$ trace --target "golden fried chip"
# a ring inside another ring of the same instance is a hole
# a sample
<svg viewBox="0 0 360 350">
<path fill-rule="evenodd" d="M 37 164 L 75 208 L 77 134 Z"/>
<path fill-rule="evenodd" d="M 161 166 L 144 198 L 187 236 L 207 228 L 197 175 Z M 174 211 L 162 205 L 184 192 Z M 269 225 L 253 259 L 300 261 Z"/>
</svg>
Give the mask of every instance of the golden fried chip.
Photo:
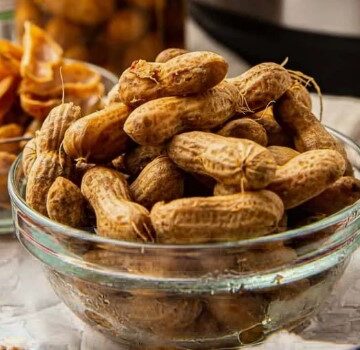
<svg viewBox="0 0 360 350">
<path fill-rule="evenodd" d="M 30 22 L 25 22 L 25 31 L 23 39 L 23 43 L 24 53 L 21 62 L 21 73 L 22 77 L 31 79 L 36 82 L 43 83 L 51 81 L 54 77 L 54 68 L 58 66 L 62 63 L 62 58 L 63 52 L 61 48 L 46 32 Z"/>
<path fill-rule="evenodd" d="M 86 64 L 79 62 L 65 62 L 61 67 L 54 69 L 54 79 L 51 81 L 43 83 L 39 83 L 27 78 L 23 79 L 20 86 L 20 93 L 33 94 L 40 96 L 55 97 L 61 96 L 63 88 L 66 96 L 70 95 L 81 96 L 90 94 L 95 91 L 98 91 L 98 85 L 101 84 L 101 78 L 100 74 L 90 68 Z M 62 76 L 64 85 L 62 85 L 61 74 Z"/>
</svg>

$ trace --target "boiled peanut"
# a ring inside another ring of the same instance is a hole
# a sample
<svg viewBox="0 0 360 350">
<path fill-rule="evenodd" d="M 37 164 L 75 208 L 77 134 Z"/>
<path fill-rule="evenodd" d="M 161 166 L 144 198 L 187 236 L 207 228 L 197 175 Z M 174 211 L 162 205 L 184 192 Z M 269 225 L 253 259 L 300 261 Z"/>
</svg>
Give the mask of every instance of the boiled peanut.
<svg viewBox="0 0 360 350">
<path fill-rule="evenodd" d="M 113 103 L 104 109 L 82 118 L 77 121 L 66 131 L 63 144 L 65 152 L 72 158 L 76 160 L 88 160 L 96 162 L 101 161 L 110 161 L 116 156 L 122 153 L 126 149 L 129 140 L 122 128 L 126 119 L 129 115 L 129 111 L 128 107 L 121 103 Z"/>
<path fill-rule="evenodd" d="M 65 133 L 69 126 L 81 117 L 81 111 L 80 107 L 76 106 L 72 103 L 66 103 L 52 109 L 48 116 L 45 120 L 41 128 L 37 133 L 36 138 L 36 148 L 38 153 L 53 151 L 59 151 L 61 145 L 62 145 Z"/>
<path fill-rule="evenodd" d="M 273 105 L 272 105 L 261 111 L 248 115 L 246 117 L 252 119 L 258 123 L 263 126 L 267 133 L 268 141 L 268 145 L 291 146 L 292 144 L 292 139 L 285 131 L 276 120 L 274 116 Z"/>
<path fill-rule="evenodd" d="M 284 203 L 285 209 L 293 208 L 314 197 L 321 193 L 343 175 L 345 170 L 345 161 L 340 153 L 333 150 L 328 149 L 324 150 L 315 150 L 306 152 L 299 155 L 289 161 L 284 165 L 279 167 L 276 172 L 275 178 L 269 186 L 268 189 L 278 194 Z"/>
<path fill-rule="evenodd" d="M 312 107 L 312 105 L 311 97 L 309 93 L 309 92 L 306 87 L 301 84 L 297 82 L 296 82 L 291 86 L 290 90 L 294 93 L 295 100 L 296 99 L 301 103 L 306 106 L 310 111 Z"/>
<path fill-rule="evenodd" d="M 210 176 L 222 183 L 226 185 L 239 185 L 243 184 L 246 188 L 259 189 L 266 187 L 273 179 L 275 175 L 276 164 L 270 152 L 265 148 L 249 140 L 223 137 L 223 136 L 202 132 L 190 132 L 175 136 L 170 143 L 168 147 L 168 155 L 179 167 L 187 171 L 198 173 Z"/>
<path fill-rule="evenodd" d="M 218 135 L 239 138 L 248 139 L 253 141 L 257 143 L 262 146 L 266 146 L 268 142 L 266 131 L 260 124 L 253 120 L 249 118 L 241 118 L 243 119 L 238 119 L 230 121 L 217 132 Z"/>
<path fill-rule="evenodd" d="M 23 134 L 23 129 L 20 125 L 13 123 L 5 125 L 1 126 L 0 127 L 0 140 L 5 140 L 3 139 L 19 137 Z M 4 144 L 0 145 L 0 152 L 5 152 L 17 154 L 19 150 L 19 142 L 11 142 Z"/>
<path fill-rule="evenodd" d="M 3 207 L 9 207 L 10 205 L 10 199 L 9 197 L 7 184 L 8 182 L 8 174 L 11 166 L 16 159 L 16 156 L 10 153 L 1 151 L 0 154 L 0 206 Z"/>
<path fill-rule="evenodd" d="M 66 178 L 70 177 L 72 170 L 72 164 L 70 158 L 62 152 L 49 151 L 38 153 L 36 158 L 29 172 L 26 189 L 26 203 L 33 209 L 44 215 L 48 216 L 46 205 L 46 201 L 49 189 L 58 176 L 66 177 Z"/>
<path fill-rule="evenodd" d="M 149 62 L 142 60 L 135 61 L 121 76 L 119 82 L 119 94 L 122 102 L 128 105 L 138 105 L 148 101 L 167 96 L 179 96 L 202 93 L 220 83 L 226 76 L 228 65 L 222 57 L 214 53 L 208 52 L 192 52 L 174 58 L 164 63 L 159 63 Z"/>
<path fill-rule="evenodd" d="M 136 176 L 145 168 L 145 166 L 157 157 L 161 155 L 166 155 L 166 150 L 164 146 L 138 146 L 126 154 L 124 160 L 126 169 L 131 175 Z"/>
<path fill-rule="evenodd" d="M 314 213 L 330 215 L 335 213 L 350 205 L 351 205 L 360 199 L 360 180 L 353 177 L 345 176 L 340 178 L 317 196 L 304 203 L 301 207 L 303 209 L 310 213 Z"/>
<path fill-rule="evenodd" d="M 168 201 L 182 197 L 184 189 L 184 180 L 182 175 L 174 163 L 166 156 L 160 156 L 148 164 L 142 171 L 133 183 L 131 184 L 130 189 L 135 202 L 140 204 L 147 208 L 151 208 L 156 203 L 162 201 Z"/>
<path fill-rule="evenodd" d="M 22 163 L 23 171 L 25 176 L 28 177 L 31 169 L 35 160 L 37 155 L 36 152 L 36 139 L 34 138 L 29 141 L 28 141 L 23 150 L 22 157 Z"/>
<path fill-rule="evenodd" d="M 214 128 L 221 125 L 229 119 L 236 111 L 236 104 L 238 93 L 236 88 L 230 83 L 224 81 L 215 87 L 200 95 L 184 97 L 167 97 L 147 102 L 136 109 L 131 113 L 124 126 L 125 132 L 140 145 L 160 145 L 175 135 L 187 130 L 206 130 Z"/>
<path fill-rule="evenodd" d="M 231 241 L 255 237 L 268 234 L 274 231 L 282 217 L 284 212 L 283 204 L 279 197 L 270 191 L 263 190 L 255 192 L 245 192 L 233 195 L 212 197 L 199 197 L 180 199 L 167 203 L 156 203 L 151 212 L 151 219 L 154 227 L 157 233 L 157 238 L 160 243 L 170 243 L 183 244 L 212 242 Z"/>
<path fill-rule="evenodd" d="M 180 56 L 189 52 L 187 50 L 179 48 L 169 48 L 160 52 L 157 56 L 155 60 L 155 62 L 160 63 L 165 63 L 174 58 Z"/>
<path fill-rule="evenodd" d="M 231 296 L 223 295 L 224 296 L 218 295 L 207 299 L 207 305 L 209 310 L 215 317 L 222 327 L 229 331 L 234 331 L 239 332 L 240 339 L 243 343 L 247 343 L 246 341 L 242 341 L 242 337 L 246 335 L 245 333 L 256 332 L 257 327 L 261 325 L 266 313 L 266 301 L 259 296 L 247 294 L 241 294 L 237 295 L 229 295 Z"/>
<path fill-rule="evenodd" d="M 303 152 L 316 149 L 332 149 L 341 153 L 346 160 L 346 154 L 343 147 L 325 128 L 306 105 L 302 101 L 299 97 L 296 90 L 289 89 L 276 104 L 276 115 L 281 123 L 294 135 L 294 139 L 296 150 Z"/>
<path fill-rule="evenodd" d="M 87 171 L 83 177 L 81 185 L 81 191 L 94 210 L 96 215 L 97 225 L 97 231 L 99 235 L 111 238 L 128 240 L 133 241 L 148 241 L 153 240 L 152 231 L 149 213 L 145 208 L 138 204 L 131 202 L 131 195 L 125 177 L 117 171 L 102 167 L 96 166 Z"/>
<path fill-rule="evenodd" d="M 49 189 L 47 196 L 46 207 L 49 218 L 65 225 L 76 228 L 84 225 L 86 220 L 85 221 L 86 202 L 79 188 L 69 180 L 58 176 Z"/>
<path fill-rule="evenodd" d="M 105 106 L 108 106 L 114 103 L 118 103 L 122 102 L 120 100 L 118 89 L 119 91 L 119 84 L 115 84 L 108 93 L 105 100 Z"/>
<path fill-rule="evenodd" d="M 278 146 L 269 146 L 268 149 L 272 154 L 277 164 L 277 165 L 281 166 L 285 164 L 290 160 L 299 155 L 300 153 L 293 149 L 288 147 Z"/>
<path fill-rule="evenodd" d="M 133 111 L 125 124 L 124 129 L 128 135 L 138 143 L 144 145 L 157 145 L 184 131 L 197 130 L 208 130 L 219 126 L 225 122 L 237 112 L 242 113 L 256 109 L 264 108 L 273 100 L 280 97 L 291 85 L 291 77 L 285 69 L 278 65 L 269 63 L 257 66 L 237 78 L 227 80 L 200 95 L 184 97 L 166 97 L 148 102 Z"/>
<path fill-rule="evenodd" d="M 253 111 L 257 111 L 263 109 L 272 101 L 278 100 L 286 91 L 291 86 L 292 82 L 291 76 L 286 69 L 275 63 L 270 62 L 259 64 L 253 67 L 238 77 L 227 80 L 235 85 L 238 89 L 242 99 L 242 105 Z"/>
<path fill-rule="evenodd" d="M 196 259 L 192 259 L 186 256 L 171 256 L 164 254 L 154 259 L 152 255 L 148 256 L 146 254 L 141 258 L 134 259 L 133 253 L 127 254 L 120 251 L 116 251 L 116 247 L 109 247 L 109 250 L 101 249 L 94 249 L 86 252 L 83 256 L 83 258 L 86 262 L 108 267 L 112 269 L 136 275 L 144 275 L 150 277 L 186 277 L 203 275 L 204 271 Z"/>
</svg>

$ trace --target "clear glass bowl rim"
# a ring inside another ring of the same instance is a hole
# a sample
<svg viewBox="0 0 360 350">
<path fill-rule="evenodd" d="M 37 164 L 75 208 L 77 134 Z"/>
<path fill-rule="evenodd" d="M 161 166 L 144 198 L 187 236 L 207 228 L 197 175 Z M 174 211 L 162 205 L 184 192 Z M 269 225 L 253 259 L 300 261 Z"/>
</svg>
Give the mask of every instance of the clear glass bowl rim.
<svg viewBox="0 0 360 350">
<path fill-rule="evenodd" d="M 317 222 L 295 229 L 290 230 L 283 232 L 255 238 L 229 242 L 213 243 L 190 245 L 161 244 L 132 242 L 112 239 L 92 234 L 92 233 L 60 224 L 44 216 L 30 208 L 17 190 L 16 179 L 16 172 L 21 163 L 21 153 L 10 169 L 8 180 L 8 186 L 10 197 L 12 202 L 34 221 L 45 227 L 50 227 L 55 228 L 56 232 L 72 238 L 99 244 L 110 244 L 119 248 L 138 249 L 151 249 L 194 250 L 243 248 L 252 246 L 284 241 L 294 238 L 300 238 L 335 224 L 347 218 L 354 212 L 360 210 L 360 200 L 338 212 Z M 329 127 L 326 127 L 332 134 L 355 150 L 360 158 L 360 147 L 348 137 L 341 133 Z"/>
</svg>

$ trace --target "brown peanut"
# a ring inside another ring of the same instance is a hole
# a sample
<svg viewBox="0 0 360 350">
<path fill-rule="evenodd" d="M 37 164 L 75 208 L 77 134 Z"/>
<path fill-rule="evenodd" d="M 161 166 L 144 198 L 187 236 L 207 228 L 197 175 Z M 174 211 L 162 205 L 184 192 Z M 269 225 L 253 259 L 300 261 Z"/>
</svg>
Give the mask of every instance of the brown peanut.
<svg viewBox="0 0 360 350">
<path fill-rule="evenodd" d="M 295 148 L 300 152 L 318 149 L 332 149 L 341 153 L 346 160 L 346 154 L 342 145 L 331 135 L 328 132 L 307 106 L 302 101 L 299 97 L 296 90 L 289 89 L 276 104 L 276 114 L 281 123 L 293 134 L 294 138 Z"/>
<path fill-rule="evenodd" d="M 160 63 L 165 63 L 174 58 L 180 56 L 189 52 L 187 50 L 179 48 L 169 48 L 160 52 L 157 56 L 155 60 L 155 62 Z"/>
<path fill-rule="evenodd" d="M 174 58 L 164 63 L 149 62 L 142 60 L 135 61 L 121 76 L 119 82 L 119 94 L 122 102 L 128 105 L 138 105 L 148 101 L 167 96 L 179 96 L 202 93 L 215 86 L 223 80 L 227 73 L 228 65 L 222 57 L 214 53 L 208 52 L 191 52 Z"/>
<path fill-rule="evenodd" d="M 272 154 L 278 166 L 281 166 L 285 164 L 292 159 L 300 154 L 300 153 L 293 149 L 288 147 L 278 146 L 269 146 L 268 149 Z"/>
<path fill-rule="evenodd" d="M 284 211 L 282 202 L 277 195 L 269 191 L 263 190 L 255 192 L 245 192 L 233 195 L 212 197 L 199 197 L 180 199 L 167 203 L 156 203 L 151 212 L 151 217 L 152 223 L 157 233 L 157 238 L 159 243 L 168 243 L 181 244 L 215 242 L 231 241 L 255 237 L 272 233 L 276 228 L 283 215 Z"/>
<path fill-rule="evenodd" d="M 99 235 L 116 239 L 122 239 L 132 241 L 149 241 L 153 240 L 152 231 L 149 213 L 145 208 L 138 204 L 131 202 L 131 195 L 125 177 L 117 171 L 102 167 L 96 166 L 87 171 L 83 177 L 81 185 L 81 191 L 94 210 L 96 215 L 97 225 L 97 231 Z"/>
<path fill-rule="evenodd" d="M 301 208 L 310 213 L 331 215 L 354 203 L 360 199 L 360 180 L 349 176 L 345 176 L 340 178 L 321 193 L 317 196 L 304 203 Z"/>
<path fill-rule="evenodd" d="M 266 187 L 273 179 L 275 175 L 276 164 L 270 152 L 265 148 L 249 140 L 224 137 L 223 136 L 202 132 L 190 132 L 175 136 L 168 146 L 168 155 L 179 167 L 187 171 L 198 173 L 210 176 L 222 183 L 226 185 L 239 185 L 243 184 L 246 188 L 258 189 Z"/>
<path fill-rule="evenodd" d="M 63 144 L 65 152 L 72 158 L 76 160 L 82 160 L 98 162 L 101 161 L 110 161 L 116 156 L 126 150 L 129 139 L 123 130 L 124 123 L 129 114 L 129 108 L 121 103 L 113 103 L 104 109 L 82 118 L 69 127 L 65 134 Z"/>
<path fill-rule="evenodd" d="M 36 149 L 38 154 L 44 152 L 54 152 L 59 151 L 61 145 L 63 141 L 65 133 L 69 126 L 81 117 L 81 111 L 80 107 L 76 106 L 72 103 L 65 103 L 53 108 L 45 120 L 41 128 L 37 133 L 36 138 Z"/>
<path fill-rule="evenodd" d="M 46 207 L 49 218 L 67 226 L 78 228 L 84 225 L 86 221 L 85 218 L 86 202 L 79 188 L 69 180 L 63 177 L 57 177 L 49 189 L 47 196 Z"/>
<path fill-rule="evenodd" d="M 36 153 L 36 139 L 34 138 L 29 141 L 26 144 L 23 150 L 22 157 L 22 163 L 23 171 L 25 176 L 28 177 L 31 169 L 36 159 L 37 154 Z"/>
<path fill-rule="evenodd" d="M 240 339 L 252 330 L 255 331 L 258 326 L 261 326 L 266 311 L 266 302 L 259 297 L 246 294 L 240 295 L 222 296 L 220 295 L 215 297 L 209 298 L 207 303 L 209 311 L 213 314 L 219 323 L 228 331 L 234 331 L 239 332 Z M 246 341 L 240 340 L 244 343 L 248 343 Z"/>
<path fill-rule="evenodd" d="M 315 150 L 306 152 L 299 155 L 289 161 L 284 165 L 279 167 L 276 172 L 275 178 L 268 187 L 268 189 L 278 194 L 282 200 L 286 209 L 293 208 L 305 202 L 321 193 L 343 175 L 345 170 L 345 161 L 340 153 L 333 150 L 328 149 L 324 150 Z"/>
<path fill-rule="evenodd" d="M 290 90 L 293 92 L 295 99 L 296 99 L 301 103 L 306 106 L 310 111 L 312 107 L 312 105 L 311 97 L 309 93 L 309 92 L 306 87 L 301 84 L 297 82 L 296 82 L 291 86 Z"/>
<path fill-rule="evenodd" d="M 133 111 L 125 123 L 124 129 L 127 134 L 140 145 L 160 145 L 175 135 L 188 130 L 206 130 L 214 128 L 221 125 L 229 119 L 236 112 L 237 90 L 233 85 L 223 80 L 220 84 L 200 95 L 184 97 L 166 97 L 148 102 L 142 105 Z"/>
<path fill-rule="evenodd" d="M 108 93 L 106 97 L 105 104 L 105 106 L 108 106 L 114 103 L 118 103 L 122 102 L 120 100 L 118 89 L 119 91 L 119 85 L 117 82 Z"/>
<path fill-rule="evenodd" d="M 72 170 L 72 164 L 70 159 L 62 152 L 48 151 L 39 153 L 30 170 L 28 175 L 28 179 L 26 189 L 26 203 L 33 209 L 44 215 L 48 216 L 46 205 L 46 201 L 49 189 L 58 176 L 66 177 L 66 178 L 70 177 Z"/>
<path fill-rule="evenodd" d="M 19 125 L 15 123 L 11 123 L 6 125 L 0 126 L 0 140 L 22 136 L 23 132 L 23 128 Z M 2 144 L 0 146 L 0 152 L 5 152 L 17 154 L 19 150 L 19 142 L 8 142 L 10 143 Z"/>
<path fill-rule="evenodd" d="M 274 116 L 273 106 L 271 105 L 265 109 L 247 116 L 247 118 L 252 119 L 258 123 L 263 126 L 267 133 L 268 141 L 268 146 L 272 145 L 287 146 L 291 145 L 292 143 L 291 137 L 287 134 L 276 120 Z"/>
<path fill-rule="evenodd" d="M 243 100 L 243 105 L 246 105 L 250 110 L 255 111 L 263 109 L 272 101 L 278 100 L 292 84 L 292 80 L 288 71 L 284 68 L 276 63 L 269 62 L 259 64 L 253 67 L 238 77 L 227 80 L 236 86 Z"/>
<path fill-rule="evenodd" d="M 124 129 L 128 135 L 138 143 L 144 145 L 157 145 L 184 131 L 197 130 L 208 130 L 219 126 L 225 122 L 237 112 L 242 113 L 246 111 L 264 108 L 273 100 L 280 97 L 291 85 L 291 77 L 285 69 L 274 63 L 270 63 L 257 66 L 245 73 L 239 77 L 222 82 L 213 88 L 197 96 L 177 97 L 165 97 L 145 103 L 133 111 L 125 124 Z"/>
<path fill-rule="evenodd" d="M 7 184 L 8 182 L 8 174 L 11 166 L 16 159 L 15 155 L 10 153 L 1 151 L 0 154 L 0 206 L 3 207 L 9 207 L 10 205 L 10 199 L 9 197 Z"/>
<path fill-rule="evenodd" d="M 166 155 L 166 150 L 164 146 L 139 146 L 128 152 L 125 156 L 125 161 L 124 159 L 126 169 L 131 175 L 136 176 L 145 168 L 145 166 L 157 157 L 161 155 Z"/>
<path fill-rule="evenodd" d="M 131 184 L 130 189 L 133 197 L 135 201 L 147 208 L 151 208 L 156 203 L 162 201 L 169 201 L 182 197 L 184 189 L 184 180 L 182 175 L 174 163 L 166 156 L 160 156 L 151 162 L 144 168 L 135 181 Z"/>
<path fill-rule="evenodd" d="M 260 124 L 253 120 L 249 118 L 241 118 L 243 119 L 238 119 L 230 121 L 217 132 L 218 135 L 239 138 L 248 139 L 257 143 L 262 146 L 266 146 L 268 142 L 266 131 Z"/>
</svg>

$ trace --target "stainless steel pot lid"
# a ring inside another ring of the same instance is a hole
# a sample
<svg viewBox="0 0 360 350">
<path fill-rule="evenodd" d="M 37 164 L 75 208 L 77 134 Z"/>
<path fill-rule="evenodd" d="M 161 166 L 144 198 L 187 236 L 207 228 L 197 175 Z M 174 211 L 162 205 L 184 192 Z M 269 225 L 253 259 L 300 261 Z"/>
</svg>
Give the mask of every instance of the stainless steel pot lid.
<svg viewBox="0 0 360 350">
<path fill-rule="evenodd" d="M 192 1 L 229 10 L 247 16 L 251 17 L 287 28 L 313 32 L 323 34 L 327 34 L 354 37 L 360 37 L 360 0 L 257 0 L 192 0 Z"/>
</svg>

